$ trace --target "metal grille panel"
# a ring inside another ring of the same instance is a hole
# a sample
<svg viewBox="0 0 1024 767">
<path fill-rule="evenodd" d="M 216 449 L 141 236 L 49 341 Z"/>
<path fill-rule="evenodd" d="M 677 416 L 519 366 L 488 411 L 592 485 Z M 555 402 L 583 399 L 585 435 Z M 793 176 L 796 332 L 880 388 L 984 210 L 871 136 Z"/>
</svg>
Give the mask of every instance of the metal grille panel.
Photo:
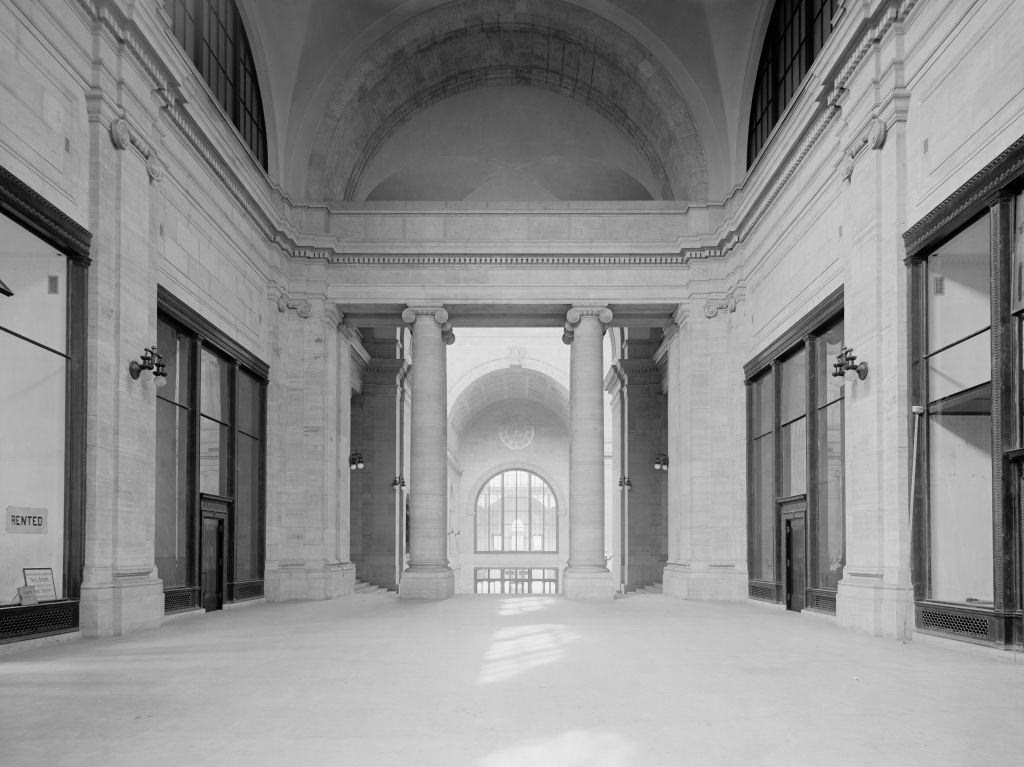
<svg viewBox="0 0 1024 767">
<path fill-rule="evenodd" d="M 191 590 L 175 591 L 165 592 L 165 613 L 169 613 L 192 608 L 194 605 L 194 592 Z"/>
<path fill-rule="evenodd" d="M 78 628 L 78 602 L 61 602 L 54 604 L 41 604 L 0 610 L 0 642 L 33 636 L 68 632 Z"/>
<path fill-rule="evenodd" d="M 263 582 L 248 582 L 234 585 L 234 599 L 239 600 L 250 599 L 264 596 L 264 586 Z"/>
<path fill-rule="evenodd" d="M 931 610 L 922 610 L 920 614 L 920 627 L 934 629 L 946 632 L 981 638 L 989 638 L 989 621 L 982 617 L 976 617 Z"/>
<path fill-rule="evenodd" d="M 813 600 L 812 605 L 813 609 L 829 612 L 834 614 L 836 611 L 836 597 L 832 595 L 816 593 L 813 596 Z"/>
<path fill-rule="evenodd" d="M 767 585 L 750 583 L 749 586 L 749 595 L 751 598 L 775 602 L 775 597 L 774 588 Z"/>
</svg>

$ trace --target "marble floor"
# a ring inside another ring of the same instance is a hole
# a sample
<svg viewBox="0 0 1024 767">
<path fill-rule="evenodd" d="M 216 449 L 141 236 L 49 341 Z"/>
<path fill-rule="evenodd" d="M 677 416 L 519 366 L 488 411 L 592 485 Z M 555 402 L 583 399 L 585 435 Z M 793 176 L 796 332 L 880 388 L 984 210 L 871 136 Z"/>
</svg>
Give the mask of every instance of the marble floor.
<svg viewBox="0 0 1024 767">
<path fill-rule="evenodd" d="M 161 629 L 110 640 L 79 640 L 0 656 L 0 762 L 4 767 L 189 765 L 417 767 L 628 767 L 696 765 L 956 765 L 1019 764 L 1024 757 L 1024 656 L 932 641 L 896 642 L 839 630 L 830 620 L 748 604 L 686 602 L 659 595 L 635 595 L 598 604 L 547 597 L 458 596 L 442 602 L 409 602 L 380 591 L 324 602 L 266 604 L 175 620 Z"/>
</svg>

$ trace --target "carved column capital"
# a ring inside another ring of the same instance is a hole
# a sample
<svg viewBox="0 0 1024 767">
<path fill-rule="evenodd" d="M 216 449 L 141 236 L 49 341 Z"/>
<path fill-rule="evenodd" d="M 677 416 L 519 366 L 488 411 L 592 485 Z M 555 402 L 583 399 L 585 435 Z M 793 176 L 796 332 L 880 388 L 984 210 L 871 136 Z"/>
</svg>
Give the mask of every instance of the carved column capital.
<svg viewBox="0 0 1024 767">
<path fill-rule="evenodd" d="M 597 306 L 574 306 L 567 311 L 562 340 L 566 345 L 571 344 L 576 327 L 587 317 L 596 317 L 602 326 L 602 333 L 613 319 L 613 312 L 606 306 L 595 305 Z"/>
<path fill-rule="evenodd" d="M 449 315 L 446 309 L 442 306 L 421 306 L 409 305 L 402 313 L 402 319 L 406 324 L 413 325 L 419 317 L 430 317 L 440 326 L 442 337 L 446 345 L 451 345 L 455 340 L 452 324 L 448 321 Z"/>
<path fill-rule="evenodd" d="M 282 292 L 277 301 L 278 312 L 283 313 L 288 310 L 292 310 L 296 312 L 297 316 L 304 319 L 310 317 L 312 308 L 310 302 L 306 299 L 292 299 L 286 294 Z"/>
<path fill-rule="evenodd" d="M 732 296 L 728 296 L 722 299 L 711 299 L 707 301 L 704 306 L 704 313 L 707 318 L 713 318 L 721 311 L 736 312 L 736 301 Z"/>
</svg>

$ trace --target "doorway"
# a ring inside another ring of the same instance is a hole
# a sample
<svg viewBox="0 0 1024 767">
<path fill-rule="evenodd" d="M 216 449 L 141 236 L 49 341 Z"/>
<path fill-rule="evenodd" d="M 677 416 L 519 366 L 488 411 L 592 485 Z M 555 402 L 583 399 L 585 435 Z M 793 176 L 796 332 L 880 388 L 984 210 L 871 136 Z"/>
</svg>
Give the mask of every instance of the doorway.
<svg viewBox="0 0 1024 767">
<path fill-rule="evenodd" d="M 806 568 L 806 551 L 805 516 L 804 511 L 794 513 L 788 513 L 783 517 L 784 525 L 785 544 L 784 548 L 786 583 L 786 609 L 794 611 L 802 611 L 805 606 Z"/>
<path fill-rule="evenodd" d="M 207 611 L 219 610 L 223 607 L 224 566 L 224 517 L 204 514 L 202 532 L 201 583 L 203 608 Z"/>
</svg>

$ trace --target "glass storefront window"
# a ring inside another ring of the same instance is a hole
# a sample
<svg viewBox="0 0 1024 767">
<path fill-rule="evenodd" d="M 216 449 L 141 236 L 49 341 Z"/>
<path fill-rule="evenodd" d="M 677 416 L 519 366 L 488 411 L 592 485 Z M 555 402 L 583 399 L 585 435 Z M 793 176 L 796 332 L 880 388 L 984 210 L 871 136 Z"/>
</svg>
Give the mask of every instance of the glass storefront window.
<svg viewBox="0 0 1024 767">
<path fill-rule="evenodd" d="M 931 600 L 991 606 L 993 598 L 992 521 L 992 436 L 991 378 L 990 219 L 987 213 L 928 255 L 925 288 L 927 293 L 926 354 L 928 453 L 928 546 L 930 561 Z"/>
<path fill-rule="evenodd" d="M 0 435 L 0 508 L 5 518 L 0 530 L 0 604 L 18 603 L 17 589 L 26 585 L 24 569 L 52 571 L 54 592 L 49 598 L 64 598 L 65 530 L 65 464 L 67 380 L 67 259 L 46 243 L 6 217 L 0 216 L 0 278 L 7 289 L 0 297 Z"/>
</svg>

